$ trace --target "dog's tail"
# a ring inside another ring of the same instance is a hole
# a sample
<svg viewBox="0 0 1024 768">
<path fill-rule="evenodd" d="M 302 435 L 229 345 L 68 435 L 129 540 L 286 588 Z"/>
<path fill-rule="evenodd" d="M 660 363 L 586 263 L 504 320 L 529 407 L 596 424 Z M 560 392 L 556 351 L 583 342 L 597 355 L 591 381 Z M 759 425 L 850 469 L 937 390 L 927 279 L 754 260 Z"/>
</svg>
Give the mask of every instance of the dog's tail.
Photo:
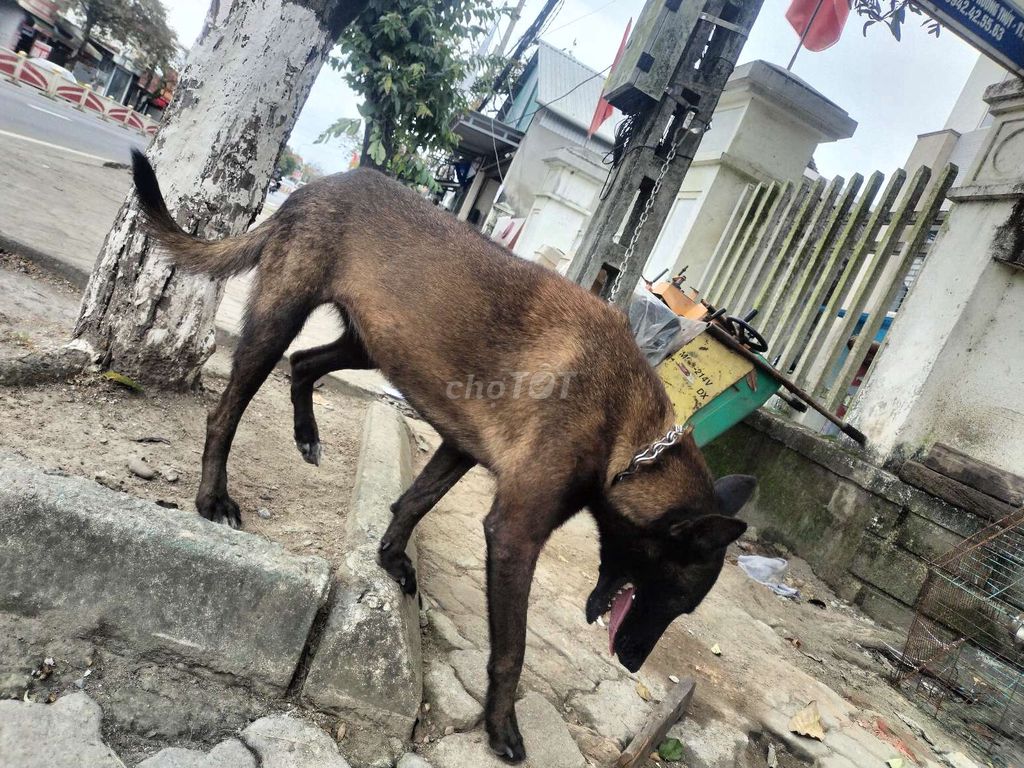
<svg viewBox="0 0 1024 768">
<path fill-rule="evenodd" d="M 239 236 L 218 241 L 207 241 L 188 233 L 179 226 L 168 210 L 153 167 L 143 153 L 133 149 L 132 153 L 134 182 L 146 224 L 147 231 L 165 246 L 172 261 L 190 272 L 204 273 L 216 277 L 225 277 L 242 272 L 256 265 L 270 234 L 267 228 L 263 227 Z"/>
</svg>

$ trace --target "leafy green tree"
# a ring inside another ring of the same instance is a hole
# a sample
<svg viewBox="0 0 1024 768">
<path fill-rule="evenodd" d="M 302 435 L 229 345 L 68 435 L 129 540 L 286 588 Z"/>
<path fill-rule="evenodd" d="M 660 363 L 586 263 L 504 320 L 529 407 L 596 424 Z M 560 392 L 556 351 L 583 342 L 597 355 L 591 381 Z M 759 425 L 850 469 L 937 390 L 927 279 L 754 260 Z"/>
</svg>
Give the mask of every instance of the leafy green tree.
<svg viewBox="0 0 1024 768">
<path fill-rule="evenodd" d="M 489 57 L 476 53 L 483 39 L 506 8 L 496 8 L 486 0 L 373 0 L 341 37 L 339 53 L 330 59 L 330 66 L 345 73 L 348 84 L 365 99 L 359 109 L 364 125 L 360 164 L 375 167 L 408 183 L 434 186 L 431 158 L 451 151 L 458 142 L 453 130 L 457 117 L 470 107 L 462 83 L 492 65 Z M 325 131 L 317 141 L 356 138 L 361 121 L 345 116 Z"/>
<path fill-rule="evenodd" d="M 120 44 L 133 46 L 139 63 L 147 66 L 166 68 L 175 57 L 178 47 L 176 36 L 167 23 L 166 10 L 161 0 L 70 0 L 69 9 L 77 12 L 82 21 L 82 28 L 85 41 L 90 41 L 96 32 Z"/>
<path fill-rule="evenodd" d="M 302 157 L 287 145 L 282 152 L 277 165 L 277 169 L 281 174 L 282 177 L 290 177 L 296 170 L 300 170 L 303 166 L 304 162 Z"/>
</svg>

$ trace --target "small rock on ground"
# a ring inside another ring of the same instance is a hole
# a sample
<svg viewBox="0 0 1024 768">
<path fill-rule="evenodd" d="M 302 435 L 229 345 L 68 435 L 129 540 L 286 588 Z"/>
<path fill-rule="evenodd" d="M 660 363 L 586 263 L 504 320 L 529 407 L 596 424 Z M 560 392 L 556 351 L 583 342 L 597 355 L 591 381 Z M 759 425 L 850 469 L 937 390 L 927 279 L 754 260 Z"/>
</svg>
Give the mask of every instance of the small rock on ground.
<svg viewBox="0 0 1024 768">
<path fill-rule="evenodd" d="M 156 470 L 139 458 L 134 457 L 129 460 L 127 465 L 129 470 L 135 475 L 145 480 L 151 480 L 156 477 Z"/>
<path fill-rule="evenodd" d="M 586 760 L 580 752 L 559 712 L 541 694 L 529 693 L 517 705 L 517 719 L 524 738 L 527 754 L 526 762 L 519 764 L 525 768 L 586 768 Z M 438 741 L 426 754 L 432 768 L 506 768 L 507 764 L 492 753 L 488 745 L 487 735 L 481 728 L 472 732 L 455 734 Z"/>
<path fill-rule="evenodd" d="M 457 730 L 464 730 L 472 727 L 480 718 L 482 713 L 480 703 L 468 694 L 451 667 L 441 659 L 428 660 L 424 673 L 424 696 L 431 705 L 431 713 L 435 721 L 442 727 L 451 727 Z"/>
<path fill-rule="evenodd" d="M 165 749 L 140 763 L 136 768 L 258 768 L 255 758 L 246 746 L 236 739 L 229 739 L 217 745 L 207 753 L 196 750 L 170 747 Z"/>
<path fill-rule="evenodd" d="M 432 768 L 428 762 L 420 756 L 413 753 L 406 753 L 397 763 L 396 768 Z"/>
<path fill-rule="evenodd" d="M 101 708 L 84 692 L 63 697 L 51 705 L 13 701 L 0 701 L 0 768 L 124 768 L 124 764 L 102 740 L 100 728 L 102 716 Z"/>
<path fill-rule="evenodd" d="M 642 699 L 636 691 L 636 685 L 631 679 L 602 681 L 594 692 L 575 695 L 569 703 L 593 729 L 603 736 L 616 740 L 621 746 L 625 746 L 642 726 L 650 711 L 650 704 Z"/>
</svg>

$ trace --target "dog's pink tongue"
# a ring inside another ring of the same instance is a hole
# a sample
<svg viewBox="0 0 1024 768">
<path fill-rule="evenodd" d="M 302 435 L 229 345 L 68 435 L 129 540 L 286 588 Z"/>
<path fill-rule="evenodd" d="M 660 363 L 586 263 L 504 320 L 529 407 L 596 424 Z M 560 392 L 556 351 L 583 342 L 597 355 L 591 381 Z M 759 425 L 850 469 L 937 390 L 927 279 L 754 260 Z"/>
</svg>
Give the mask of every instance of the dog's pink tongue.
<svg viewBox="0 0 1024 768">
<path fill-rule="evenodd" d="M 626 617 L 632 607 L 634 591 L 634 587 L 628 587 L 616 596 L 613 601 L 610 613 L 609 630 L 609 653 L 614 655 L 614 647 L 615 639 L 619 629 Z"/>
</svg>

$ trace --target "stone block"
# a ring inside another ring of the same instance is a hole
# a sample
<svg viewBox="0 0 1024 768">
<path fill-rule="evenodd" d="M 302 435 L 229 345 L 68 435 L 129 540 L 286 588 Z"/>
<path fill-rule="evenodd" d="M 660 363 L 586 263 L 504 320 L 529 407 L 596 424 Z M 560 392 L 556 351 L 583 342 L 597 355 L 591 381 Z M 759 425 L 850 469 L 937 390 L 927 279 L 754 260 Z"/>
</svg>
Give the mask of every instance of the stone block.
<svg viewBox="0 0 1024 768">
<path fill-rule="evenodd" d="M 965 539 L 961 535 L 916 514 L 912 513 L 907 515 L 897 531 L 895 538 L 895 543 L 902 548 L 920 557 L 926 561 L 932 561 L 945 554 Z"/>
<path fill-rule="evenodd" d="M 215 746 L 207 753 L 197 750 L 173 747 L 165 748 L 152 757 L 139 763 L 138 768 L 259 768 L 255 757 L 243 743 L 237 739 L 229 739 Z"/>
<path fill-rule="evenodd" d="M 102 712 L 100 708 L 86 693 L 76 693 L 60 699 L 52 705 L 9 700 L 0 702 L 0 768 L 123 768 L 123 762 L 102 742 L 101 729 Z"/>
<path fill-rule="evenodd" d="M 458 730 L 466 730 L 476 724 L 482 716 L 481 704 L 468 694 L 458 679 L 452 667 L 443 661 L 435 659 L 425 664 L 424 677 L 424 697 L 431 705 L 431 716 L 442 728 L 450 726 Z"/>
<path fill-rule="evenodd" d="M 529 693 L 517 705 L 517 720 L 524 738 L 527 755 L 526 761 L 520 764 L 524 768 L 586 768 L 587 762 L 579 750 L 558 710 L 539 694 Z M 471 732 L 455 734 L 442 739 L 424 754 L 434 768 L 505 768 L 508 764 L 497 757 L 489 748 L 486 734 L 482 728 Z"/>
<path fill-rule="evenodd" d="M 913 605 L 927 574 L 927 564 L 905 551 L 869 535 L 864 537 L 850 570 L 856 577 L 907 606 Z"/>
<path fill-rule="evenodd" d="M 38 618 L 64 635 L 98 635 L 126 645 L 139 655 L 166 655 L 283 691 L 293 677 L 315 617 L 326 598 L 330 568 L 322 558 L 292 555 L 279 545 L 253 535 L 208 522 L 196 515 L 171 510 L 106 489 L 87 480 L 48 473 L 19 458 L 0 454 L 0 610 Z"/>
<path fill-rule="evenodd" d="M 449 654 L 449 659 L 459 681 L 467 692 L 481 704 L 485 702 L 488 684 L 488 675 L 487 670 L 488 652 L 480 650 L 457 650 Z"/>
<path fill-rule="evenodd" d="M 862 609 L 871 618 L 883 625 L 906 632 L 910 627 L 915 615 L 913 607 L 898 601 L 869 585 L 861 584 L 860 588 L 852 601 Z"/>
<path fill-rule="evenodd" d="M 474 647 L 472 643 L 464 637 L 451 619 L 443 611 L 435 609 L 427 613 L 430 628 L 438 642 L 445 650 L 468 650 Z"/>
<path fill-rule="evenodd" d="M 406 740 L 411 735 L 422 699 L 422 667 L 418 605 L 416 598 L 407 596 L 376 561 L 379 542 L 391 519 L 390 506 L 411 482 L 412 472 L 408 430 L 397 410 L 377 402 L 368 409 L 362 437 L 362 445 L 347 525 L 345 555 L 337 573 L 328 620 L 314 653 L 301 696 L 314 707 L 342 715 L 352 721 L 380 729 L 384 734 Z M 410 544 L 408 553 L 415 563 L 415 548 Z"/>
<path fill-rule="evenodd" d="M 310 723 L 285 715 L 277 715 L 259 719 L 243 731 L 240 737 L 255 755 L 261 768 L 350 768 L 349 764 L 339 753 L 337 744 L 328 734 Z"/>
<path fill-rule="evenodd" d="M 641 698 L 636 691 L 636 684 L 630 679 L 602 681 L 593 692 L 577 694 L 570 699 L 569 704 L 581 716 L 582 720 L 601 735 L 615 740 L 623 749 L 641 728 L 650 712 L 650 705 Z"/>
<path fill-rule="evenodd" d="M 396 768 L 432 768 L 426 760 L 419 756 L 413 753 L 407 753 L 401 757 L 397 764 Z"/>
</svg>

